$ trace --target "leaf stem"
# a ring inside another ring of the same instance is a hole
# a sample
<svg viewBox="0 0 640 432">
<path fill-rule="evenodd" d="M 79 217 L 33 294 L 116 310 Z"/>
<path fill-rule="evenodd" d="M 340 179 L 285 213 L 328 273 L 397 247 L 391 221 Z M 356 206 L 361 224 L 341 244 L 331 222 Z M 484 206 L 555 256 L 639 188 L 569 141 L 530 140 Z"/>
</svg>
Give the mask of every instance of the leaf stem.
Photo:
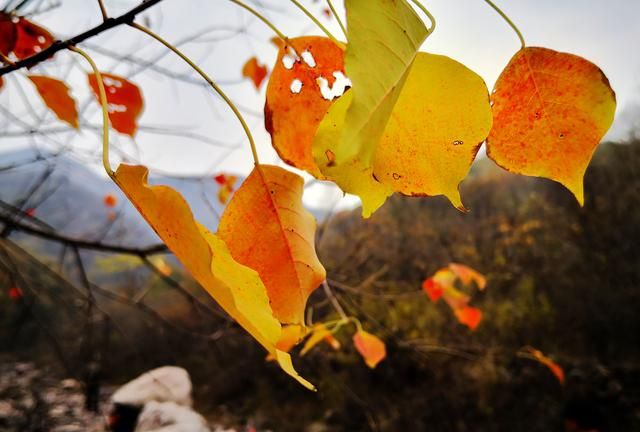
<svg viewBox="0 0 640 432">
<path fill-rule="evenodd" d="M 103 20 L 104 21 L 106 21 L 108 19 L 108 15 L 107 11 L 103 2 L 103 0 L 97 0 L 100 8 Z"/>
<path fill-rule="evenodd" d="M 90 65 L 96 77 L 99 91 L 99 96 L 103 117 L 103 135 L 102 158 L 104 168 L 110 178 L 115 179 L 115 174 L 110 165 L 109 158 L 109 127 L 108 104 L 102 76 L 93 59 L 84 51 L 74 46 L 70 46 L 69 49 L 79 54 L 85 58 Z"/>
<path fill-rule="evenodd" d="M 260 165 L 255 142 L 248 126 L 244 118 L 236 106 L 218 85 L 198 66 L 177 48 L 167 41 L 149 29 L 132 21 L 129 25 L 145 33 L 159 42 L 177 55 L 191 67 L 211 86 L 226 103 L 233 112 L 240 123 L 249 141 L 253 158 L 256 165 Z"/>
<path fill-rule="evenodd" d="M 288 40 L 287 36 L 286 36 L 270 21 L 263 15 L 253 8 L 243 2 L 239 0 L 228 0 L 231 2 L 243 8 L 255 16 L 268 26 L 271 30 L 275 32 L 277 36 L 286 41 Z"/>
<path fill-rule="evenodd" d="M 489 0 L 483 0 L 496 11 L 509 25 L 516 33 L 521 43 L 521 48 L 525 48 L 526 44 L 522 34 L 518 28 L 513 22 L 493 1 Z"/>
<path fill-rule="evenodd" d="M 429 19 L 431 23 L 431 27 L 427 30 L 429 35 L 431 35 L 434 31 L 436 27 L 436 20 L 435 18 L 426 8 L 419 0 L 411 0 Z"/>
<path fill-rule="evenodd" d="M 335 9 L 333 4 L 331 0 L 326 0 L 328 6 L 341 29 L 345 37 L 346 39 L 347 37 L 347 31 L 340 17 Z"/>
<path fill-rule="evenodd" d="M 349 320 L 349 318 L 340 304 L 337 299 L 335 295 L 332 291 L 326 280 L 322 284 L 325 294 L 331 303 L 334 308 L 338 313 L 342 320 Z"/>
<path fill-rule="evenodd" d="M 338 44 L 340 43 L 322 23 L 308 10 L 297 0 L 290 0 L 293 4 L 297 6 L 308 18 L 312 20 L 321 31 L 325 33 L 325 35 L 335 43 Z"/>
</svg>

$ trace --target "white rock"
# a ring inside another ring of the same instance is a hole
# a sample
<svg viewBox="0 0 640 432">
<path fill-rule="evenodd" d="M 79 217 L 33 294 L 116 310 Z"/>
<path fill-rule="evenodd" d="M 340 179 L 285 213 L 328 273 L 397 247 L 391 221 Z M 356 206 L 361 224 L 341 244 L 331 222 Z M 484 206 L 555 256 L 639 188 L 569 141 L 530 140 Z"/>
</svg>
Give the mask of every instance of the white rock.
<svg viewBox="0 0 640 432">
<path fill-rule="evenodd" d="M 159 402 L 151 401 L 146 404 L 139 417 L 135 432 L 210 432 L 205 419 L 199 414 L 187 407 L 179 405 L 173 402 Z"/>
<path fill-rule="evenodd" d="M 192 386 L 188 372 L 182 368 L 169 366 L 165 366 L 145 373 L 121 387 L 112 395 L 111 400 L 115 403 L 136 406 L 142 406 L 151 401 L 162 402 L 172 402 L 176 404 L 190 407 L 192 404 L 191 394 Z"/>
</svg>

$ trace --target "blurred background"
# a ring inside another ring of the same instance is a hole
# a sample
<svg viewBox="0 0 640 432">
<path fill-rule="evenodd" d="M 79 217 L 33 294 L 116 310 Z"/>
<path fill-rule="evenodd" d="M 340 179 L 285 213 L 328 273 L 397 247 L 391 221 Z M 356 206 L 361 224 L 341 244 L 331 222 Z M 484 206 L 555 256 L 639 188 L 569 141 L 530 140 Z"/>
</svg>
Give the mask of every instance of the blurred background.
<svg viewBox="0 0 640 432">
<path fill-rule="evenodd" d="M 0 94 L 0 430 L 104 430 L 108 398 L 117 387 L 151 368 L 169 364 L 184 367 L 192 376 L 194 406 L 216 429 L 294 431 L 640 431 L 640 180 L 640 55 L 632 44 L 640 39 L 640 3 L 624 0 L 518 1 L 500 4 L 521 29 L 528 44 L 582 55 L 602 67 L 617 94 L 618 111 L 614 125 L 597 151 L 585 177 L 585 206 L 581 208 L 570 193 L 554 182 L 508 174 L 480 153 L 461 189 L 468 214 L 459 213 L 443 197 L 421 198 L 392 197 L 370 220 L 361 219 L 356 197 L 345 197 L 331 185 L 307 178 L 304 203 L 318 220 L 317 251 L 327 270 L 329 286 L 344 311 L 386 342 L 387 358 L 370 370 L 351 344 L 352 329 L 337 333 L 340 351 L 323 344 L 295 362 L 299 372 L 318 386 L 318 393 L 308 392 L 266 361 L 264 350 L 224 314 L 169 253 L 127 200 L 101 171 L 101 114 L 86 83 L 87 65 L 76 55 L 64 51 L 30 71 L 63 79 L 71 88 L 80 110 L 80 130 L 61 124 L 40 100 L 24 71 L 6 75 Z M 134 29 L 121 26 L 81 44 L 103 70 L 127 77 L 141 88 L 146 104 L 135 139 L 112 133 L 112 163 L 135 162 L 150 166 L 152 181 L 180 189 L 200 221 L 214 230 L 224 208 L 216 175 L 238 175 L 237 186 L 253 167 L 248 144 L 231 112 L 184 63 Z M 164 0 L 139 19 L 192 57 L 225 89 L 244 114 L 257 140 L 262 162 L 280 165 L 263 125 L 264 84 L 258 89 L 240 73 L 245 62 L 254 56 L 271 70 L 277 51 L 268 27 L 230 2 Z M 480 0 L 435 0 L 424 3 L 437 18 L 437 29 L 422 50 L 449 55 L 481 74 L 490 89 L 520 42 L 495 12 Z M 475 332 L 460 324 L 445 304 L 431 302 L 421 287 L 422 281 L 453 261 L 470 266 L 488 278 L 486 291 L 466 290 L 484 317 Z M 98 3 L 81 0 L 3 1 L 0 8 L 17 11 L 64 39 L 100 23 Z M 321 33 L 294 5 L 279 0 L 247 1 L 290 36 Z M 339 315 L 321 288 L 308 301 L 315 322 L 334 320 Z M 547 367 L 520 354 L 525 346 L 540 349 L 563 369 L 566 379 L 561 384 Z M 341 34 L 324 1 L 301 2 L 335 34 Z M 112 17 L 126 12 L 139 2 L 110 0 L 104 2 Z"/>
</svg>

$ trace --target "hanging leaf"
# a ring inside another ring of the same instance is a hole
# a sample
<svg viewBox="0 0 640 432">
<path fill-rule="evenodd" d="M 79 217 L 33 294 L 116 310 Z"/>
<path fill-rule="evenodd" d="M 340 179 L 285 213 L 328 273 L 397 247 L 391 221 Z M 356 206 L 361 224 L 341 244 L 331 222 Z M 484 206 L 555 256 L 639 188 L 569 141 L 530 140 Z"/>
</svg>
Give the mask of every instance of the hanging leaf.
<svg viewBox="0 0 640 432">
<path fill-rule="evenodd" d="M 540 351 L 534 348 L 530 347 L 524 347 L 519 353 L 520 356 L 534 360 L 546 366 L 552 373 L 560 383 L 560 384 L 564 384 L 565 377 L 564 370 L 559 365 L 544 354 Z"/>
<path fill-rule="evenodd" d="M 362 330 L 359 330 L 354 334 L 353 339 L 354 345 L 365 361 L 366 364 L 372 369 L 376 367 L 386 356 L 386 348 L 384 342 L 374 335 Z"/>
<path fill-rule="evenodd" d="M 59 119 L 67 123 L 76 129 L 79 127 L 78 120 L 78 114 L 75 100 L 69 95 L 69 87 L 62 81 L 42 75 L 29 75 L 28 77 L 33 83 L 45 103 L 56 115 Z"/>
<path fill-rule="evenodd" d="M 345 0 L 347 16 L 349 44 L 345 56 L 345 69 L 353 85 L 351 90 L 333 104 L 319 126 L 313 143 L 313 156 L 322 173 L 329 179 L 334 181 L 346 192 L 357 195 L 361 198 L 363 216 L 368 217 L 393 193 L 393 189 L 376 181 L 373 175 L 373 165 L 375 152 L 392 110 L 401 92 L 410 67 L 420 46 L 429 33 L 411 6 L 404 0 L 389 1 Z"/>
<path fill-rule="evenodd" d="M 315 252 L 314 239 L 316 225 L 314 217 L 302 206 L 303 179 L 297 175 L 278 167 L 265 165 L 258 165 L 236 192 L 221 218 L 217 234 L 227 245 L 232 256 L 237 262 L 257 271 L 265 285 L 274 315 L 283 324 L 304 325 L 304 311 L 307 299 L 311 292 L 316 289 L 325 278 L 326 273 Z"/>
<path fill-rule="evenodd" d="M 300 353 L 301 357 L 305 355 L 318 344 L 323 341 L 330 345 L 334 350 L 338 350 L 340 348 L 340 344 L 338 340 L 334 337 L 332 332 L 322 323 L 318 323 L 313 326 L 310 331 L 310 334 L 305 343 Z"/>
<path fill-rule="evenodd" d="M 256 57 L 252 57 L 247 61 L 243 67 L 242 72 L 243 77 L 249 78 L 253 82 L 256 89 L 259 89 L 263 81 L 267 75 L 268 71 L 267 67 L 259 64 Z"/>
<path fill-rule="evenodd" d="M 308 172 L 318 178 L 323 178 L 312 156 L 312 144 L 317 128 L 333 101 L 337 76 L 344 75 L 344 54 L 343 47 L 337 45 L 327 38 L 313 36 L 290 39 L 287 46 L 281 44 L 276 62 L 267 86 L 265 109 L 265 127 L 271 136 L 273 146 L 282 160 L 290 165 Z"/>
<path fill-rule="evenodd" d="M 108 103 L 109 117 L 113 129 L 119 132 L 133 137 L 137 130 L 137 121 L 142 112 L 144 103 L 140 88 L 126 79 L 112 74 L 102 73 L 103 81 L 105 87 L 106 97 Z M 93 91 L 94 95 L 99 103 L 100 99 L 97 80 L 94 74 L 88 74 L 89 84 Z"/>
<path fill-rule="evenodd" d="M 375 178 L 400 193 L 412 196 L 431 196 L 443 194 L 459 209 L 464 210 L 458 190 L 459 183 L 465 178 L 482 143 L 490 132 L 492 121 L 488 90 L 482 78 L 460 63 L 445 56 L 422 53 L 417 54 L 399 98 L 394 107 L 375 154 L 374 171 Z"/>
<path fill-rule="evenodd" d="M 580 204 L 584 204 L 583 177 L 596 147 L 613 122 L 616 105 L 615 95 L 606 77 L 598 67 L 581 57 L 544 48 L 527 47 L 516 53 L 498 79 L 492 96 L 494 124 L 487 143 L 487 155 L 502 167 L 515 173 L 552 179 L 562 184 L 572 192 Z"/>
<path fill-rule="evenodd" d="M 115 173 L 115 181 L 151 226 L 189 272 L 222 307 L 233 318 L 272 354 L 282 369 L 306 387 L 312 389 L 312 384 L 300 377 L 293 367 L 290 355 L 281 351 L 275 347 L 281 337 L 282 331 L 281 324 L 273 315 L 265 287 L 258 274 L 253 270 L 234 260 L 227 246 L 221 238 L 211 233 L 194 219 L 190 209 L 181 195 L 171 188 L 164 186 L 148 186 L 147 181 L 148 170 L 141 166 L 131 166 L 122 164 Z M 238 225 L 237 229 L 245 228 Z"/>
<path fill-rule="evenodd" d="M 15 43 L 13 47 L 13 54 L 20 60 L 29 57 L 44 50 L 53 44 L 55 39 L 49 31 L 38 25 L 22 17 L 17 17 L 13 21 L 16 28 L 16 36 Z"/>
</svg>

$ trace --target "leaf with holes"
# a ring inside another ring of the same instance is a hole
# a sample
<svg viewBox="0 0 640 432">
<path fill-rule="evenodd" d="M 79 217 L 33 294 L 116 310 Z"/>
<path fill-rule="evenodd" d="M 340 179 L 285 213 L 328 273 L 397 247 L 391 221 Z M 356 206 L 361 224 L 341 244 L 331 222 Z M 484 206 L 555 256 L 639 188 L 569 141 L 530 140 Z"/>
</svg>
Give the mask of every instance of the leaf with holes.
<svg viewBox="0 0 640 432">
<path fill-rule="evenodd" d="M 55 40 L 54 36 L 46 29 L 22 17 L 17 17 L 13 20 L 16 28 L 16 36 L 15 43 L 13 47 L 13 52 L 16 57 L 21 60 L 40 52 L 52 45 Z"/>
<path fill-rule="evenodd" d="M 273 355 L 282 369 L 306 387 L 312 389 L 312 384 L 300 377 L 293 367 L 290 355 L 275 347 L 282 335 L 281 324 L 273 314 L 266 288 L 256 271 L 236 261 L 224 241 L 218 236 L 213 234 L 195 220 L 187 203 L 178 192 L 168 186 L 148 186 L 147 181 L 148 170 L 142 166 L 133 166 L 122 164 L 117 170 L 114 178 L 116 182 L 142 215 L 189 272 L 229 315 L 233 318 Z M 235 228 L 242 231 L 242 225 Z"/>
<path fill-rule="evenodd" d="M 363 330 L 358 330 L 353 337 L 353 342 L 357 350 L 371 369 L 375 368 L 386 356 L 386 347 L 383 341 L 376 336 Z"/>
<path fill-rule="evenodd" d="M 62 81 L 42 75 L 29 75 L 28 77 L 35 86 L 38 92 L 47 106 L 52 110 L 59 119 L 69 124 L 74 128 L 78 129 L 78 113 L 75 100 L 69 95 L 69 87 Z"/>
<path fill-rule="evenodd" d="M 491 128 L 492 120 L 488 89 L 482 78 L 462 64 L 445 56 L 419 52 L 416 57 L 399 98 L 394 107 L 375 154 L 374 169 L 375 178 L 400 193 L 411 196 L 444 195 L 460 210 L 464 210 L 458 189 L 459 183 L 465 178 L 482 143 L 488 135 Z"/>
<path fill-rule="evenodd" d="M 411 6 L 404 0 L 391 1 L 347 0 L 345 4 L 347 15 L 349 44 L 345 54 L 345 69 L 353 86 L 350 91 L 333 104 L 319 126 L 313 145 L 313 156 L 322 173 L 329 179 L 334 181 L 346 192 L 356 194 L 362 199 L 362 216 L 367 217 L 384 203 L 387 197 L 393 193 L 393 188 L 378 182 L 373 176 L 373 165 L 376 148 L 402 89 L 409 70 L 418 50 L 428 33 L 424 25 Z"/>
<path fill-rule="evenodd" d="M 243 77 L 250 79 L 253 83 L 256 89 L 259 89 L 263 81 L 266 77 L 268 73 L 267 67 L 259 64 L 256 57 L 253 57 L 247 61 L 243 67 L 242 72 Z"/>
<path fill-rule="evenodd" d="M 344 85 L 344 49 L 327 38 L 313 36 L 290 39 L 287 46 L 281 44 L 276 62 L 267 86 L 265 109 L 265 126 L 271 137 L 273 146 L 281 158 L 290 165 L 308 172 L 318 178 L 323 178 L 313 158 L 312 151 L 312 143 L 317 129 L 335 97 L 341 95 L 344 87 L 336 88 L 341 84 L 336 81 L 341 77 Z"/>
<path fill-rule="evenodd" d="M 315 252 L 314 239 L 316 225 L 314 217 L 302 206 L 303 178 L 276 166 L 258 165 L 235 193 L 220 220 L 218 235 L 227 245 L 231 254 L 236 261 L 257 271 L 265 285 L 274 315 L 282 324 L 304 326 L 304 311 L 308 296 L 326 278 L 326 273 Z"/>
<path fill-rule="evenodd" d="M 122 77 L 106 73 L 102 73 L 104 88 L 105 86 L 106 98 L 108 103 L 109 117 L 113 129 L 119 132 L 133 137 L 137 130 L 137 121 L 142 112 L 144 105 L 143 98 L 139 87 Z M 95 98 L 100 102 L 99 90 L 97 80 L 95 74 L 89 74 L 88 78 L 90 86 L 93 91 Z"/>
<path fill-rule="evenodd" d="M 616 105 L 615 95 L 602 71 L 592 63 L 578 56 L 537 47 L 527 47 L 516 53 L 498 79 L 492 97 L 494 125 L 487 142 L 487 152 L 489 157 L 502 167 L 515 173 L 552 179 L 562 184 L 572 192 L 580 204 L 584 203 L 583 179 L 585 171 L 598 144 L 613 122 Z"/>
</svg>

